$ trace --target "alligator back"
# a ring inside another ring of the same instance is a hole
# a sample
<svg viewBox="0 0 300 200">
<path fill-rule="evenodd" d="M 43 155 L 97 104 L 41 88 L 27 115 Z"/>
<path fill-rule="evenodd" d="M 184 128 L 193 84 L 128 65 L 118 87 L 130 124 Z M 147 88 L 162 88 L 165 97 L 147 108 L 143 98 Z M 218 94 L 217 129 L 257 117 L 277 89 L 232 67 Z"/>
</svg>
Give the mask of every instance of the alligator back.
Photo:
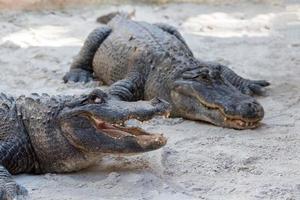
<svg viewBox="0 0 300 200">
<path fill-rule="evenodd" d="M 148 84 L 156 82 L 167 82 L 167 77 L 172 77 L 170 74 L 175 72 L 172 62 L 176 60 L 179 57 L 188 57 L 190 52 L 184 44 L 174 36 L 164 31 L 157 26 L 144 22 L 138 22 L 126 19 L 117 15 L 108 24 L 112 29 L 111 33 L 100 46 L 94 57 L 93 64 L 93 70 L 98 79 L 102 80 L 105 84 L 110 85 L 115 82 L 126 77 L 132 72 L 139 71 Z M 152 85 L 151 89 L 157 92 L 157 88 Z M 157 94 L 145 95 L 146 96 L 157 96 Z"/>
</svg>

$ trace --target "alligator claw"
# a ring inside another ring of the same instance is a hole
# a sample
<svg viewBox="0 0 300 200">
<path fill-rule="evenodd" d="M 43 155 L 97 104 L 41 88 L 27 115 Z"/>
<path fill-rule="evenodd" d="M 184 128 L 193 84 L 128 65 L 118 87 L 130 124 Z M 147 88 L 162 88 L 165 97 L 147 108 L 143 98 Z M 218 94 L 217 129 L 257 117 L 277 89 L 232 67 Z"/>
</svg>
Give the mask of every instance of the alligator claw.
<svg viewBox="0 0 300 200">
<path fill-rule="evenodd" d="M 156 97 L 154 98 L 150 101 L 151 105 L 157 107 L 157 112 L 160 113 L 166 113 L 166 115 L 168 115 L 171 109 L 170 104 L 166 101 L 160 98 Z"/>
<path fill-rule="evenodd" d="M 270 84 L 269 82 L 262 80 L 257 80 L 251 81 L 253 80 L 248 80 L 246 84 L 244 84 L 241 88 L 242 93 L 249 95 L 263 95 L 265 91 L 264 92 L 264 87 L 269 86 Z"/>
<path fill-rule="evenodd" d="M 88 71 L 80 69 L 71 69 L 63 78 L 63 79 L 65 83 L 70 82 L 81 82 L 86 83 L 90 81 L 91 79 L 92 81 L 92 73 Z"/>
<path fill-rule="evenodd" d="M 3 200 L 18 200 L 25 199 L 25 198 L 28 194 L 28 192 L 23 186 L 19 185 L 18 184 L 13 182 L 8 182 L 10 183 L 4 183 L 4 185 L 1 184 L 0 187 L 0 199 Z"/>
<path fill-rule="evenodd" d="M 21 185 L 17 184 L 16 183 L 16 187 L 17 195 L 20 196 L 28 196 L 28 192 L 26 188 Z"/>
<path fill-rule="evenodd" d="M 252 83 L 260 86 L 263 87 L 269 86 L 271 84 L 267 81 L 263 80 L 255 80 L 250 82 L 252 82 Z"/>
</svg>

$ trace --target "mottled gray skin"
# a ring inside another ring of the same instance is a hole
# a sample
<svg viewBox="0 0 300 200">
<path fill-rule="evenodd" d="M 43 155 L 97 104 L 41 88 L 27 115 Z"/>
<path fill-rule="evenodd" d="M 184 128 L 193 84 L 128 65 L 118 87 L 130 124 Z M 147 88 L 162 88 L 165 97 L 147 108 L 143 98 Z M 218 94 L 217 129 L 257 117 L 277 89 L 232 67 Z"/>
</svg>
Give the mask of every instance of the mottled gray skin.
<svg viewBox="0 0 300 200">
<path fill-rule="evenodd" d="M 86 82 L 92 79 L 92 74 L 105 84 L 110 85 L 109 93 L 122 100 L 133 101 L 140 99 L 150 99 L 157 96 L 169 102 L 172 106 L 171 115 L 194 120 L 200 120 L 212 123 L 219 126 L 241 129 L 257 127 L 264 114 L 262 106 L 250 95 L 255 94 L 261 94 L 263 87 L 270 84 L 265 81 L 255 81 L 244 79 L 225 66 L 215 63 L 204 62 L 196 59 L 181 35 L 174 27 L 164 24 L 151 24 L 144 22 L 133 21 L 119 15 L 113 17 L 108 14 L 111 18 L 107 25 L 94 30 L 88 37 L 78 56 L 74 61 L 69 72 L 64 77 L 64 81 Z"/>
<path fill-rule="evenodd" d="M 156 98 L 149 102 L 142 101 L 134 102 L 134 106 L 129 102 L 124 102 L 113 99 L 100 90 L 95 90 L 88 95 L 74 96 L 49 96 L 45 94 L 41 96 L 34 94 L 28 97 L 22 96 L 18 98 L 9 97 L 2 93 L 0 95 L 0 200 L 12 200 L 18 196 L 27 195 L 26 189 L 16 184 L 12 178 L 11 174 L 30 173 L 40 174 L 41 173 L 59 173 L 76 171 L 92 165 L 105 154 L 113 154 L 140 153 L 157 149 L 165 145 L 166 140 L 161 134 L 150 134 L 139 128 L 116 125 L 129 119 L 134 118 L 141 120 L 147 120 L 158 114 L 168 114 L 168 104 Z"/>
</svg>

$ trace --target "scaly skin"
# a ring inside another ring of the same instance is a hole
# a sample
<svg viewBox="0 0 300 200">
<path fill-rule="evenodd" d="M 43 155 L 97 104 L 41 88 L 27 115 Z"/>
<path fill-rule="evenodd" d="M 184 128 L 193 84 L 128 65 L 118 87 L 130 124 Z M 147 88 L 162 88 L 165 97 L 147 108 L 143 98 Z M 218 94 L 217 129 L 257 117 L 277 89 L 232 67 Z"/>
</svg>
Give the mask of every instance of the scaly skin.
<svg viewBox="0 0 300 200">
<path fill-rule="evenodd" d="M 0 200 L 11 200 L 28 193 L 25 189 L 13 181 L 11 174 L 30 173 L 40 174 L 41 173 L 59 173 L 76 171 L 87 167 L 93 164 L 100 159 L 103 154 L 140 153 L 157 149 L 165 145 L 166 140 L 161 134 L 151 134 L 146 132 L 139 128 L 133 127 L 129 128 L 118 124 L 126 122 L 125 121 L 129 119 L 147 120 L 158 114 L 161 115 L 168 114 L 168 104 L 157 98 L 151 101 L 125 102 L 112 98 L 108 95 L 100 90 L 95 90 L 89 94 L 78 96 L 53 96 L 32 94 L 28 97 L 22 96 L 17 98 L 9 97 L 2 93 L 0 95 Z"/>
<path fill-rule="evenodd" d="M 215 63 L 204 62 L 196 59 L 181 35 L 174 27 L 164 24 L 152 24 L 133 21 L 120 16 L 106 15 L 112 18 L 106 25 L 93 31 L 88 37 L 78 56 L 74 61 L 69 72 L 64 77 L 64 81 L 80 81 L 85 82 L 91 79 L 94 72 L 95 77 L 110 86 L 109 93 L 123 100 L 130 101 L 141 99 L 150 99 L 157 96 L 169 102 L 172 106 L 172 116 L 177 116 L 189 119 L 206 121 L 219 126 L 239 129 L 256 128 L 264 115 L 263 107 L 250 95 L 262 93 L 262 87 L 269 85 L 267 81 L 255 81 L 244 79 L 225 66 Z"/>
</svg>

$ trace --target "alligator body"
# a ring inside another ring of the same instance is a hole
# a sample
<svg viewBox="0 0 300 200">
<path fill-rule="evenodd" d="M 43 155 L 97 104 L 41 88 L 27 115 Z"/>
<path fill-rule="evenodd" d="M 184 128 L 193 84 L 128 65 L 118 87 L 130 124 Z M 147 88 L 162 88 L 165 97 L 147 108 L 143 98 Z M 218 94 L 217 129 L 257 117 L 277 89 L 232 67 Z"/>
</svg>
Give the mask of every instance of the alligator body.
<svg viewBox="0 0 300 200">
<path fill-rule="evenodd" d="M 168 103 L 157 98 L 150 101 L 142 101 L 134 102 L 134 107 L 132 102 L 123 102 L 111 98 L 105 93 L 97 89 L 89 94 L 78 96 L 56 96 L 40 95 L 34 94 L 28 97 L 22 96 L 17 98 L 9 97 L 2 93 L 0 95 L 0 200 L 11 200 L 20 195 L 24 195 L 28 192 L 24 188 L 15 183 L 10 174 L 31 173 L 39 174 L 44 173 L 59 173 L 76 171 L 87 167 L 95 163 L 104 154 L 115 154 L 139 153 L 154 150 L 161 147 L 166 143 L 166 139 L 160 134 L 151 134 L 137 127 L 126 127 L 122 125 L 126 120 L 130 119 L 147 120 L 158 114 L 163 115 L 169 112 Z"/>
<path fill-rule="evenodd" d="M 133 21 L 119 15 L 114 16 L 106 15 L 112 18 L 105 26 L 95 29 L 87 38 L 79 54 L 75 59 L 70 70 L 64 77 L 64 81 L 86 82 L 92 79 L 93 75 L 105 84 L 110 85 L 109 93 L 122 100 L 133 101 L 140 99 L 150 99 L 157 96 L 169 102 L 172 107 L 171 115 L 188 119 L 205 121 L 219 126 L 239 129 L 256 128 L 264 115 L 263 107 L 251 96 L 255 94 L 260 94 L 263 87 L 269 85 L 267 81 L 260 80 L 256 81 L 242 78 L 227 67 L 220 64 L 201 61 L 194 57 L 192 52 L 179 32 L 174 27 L 164 24 L 151 24 L 144 22 Z"/>
</svg>

